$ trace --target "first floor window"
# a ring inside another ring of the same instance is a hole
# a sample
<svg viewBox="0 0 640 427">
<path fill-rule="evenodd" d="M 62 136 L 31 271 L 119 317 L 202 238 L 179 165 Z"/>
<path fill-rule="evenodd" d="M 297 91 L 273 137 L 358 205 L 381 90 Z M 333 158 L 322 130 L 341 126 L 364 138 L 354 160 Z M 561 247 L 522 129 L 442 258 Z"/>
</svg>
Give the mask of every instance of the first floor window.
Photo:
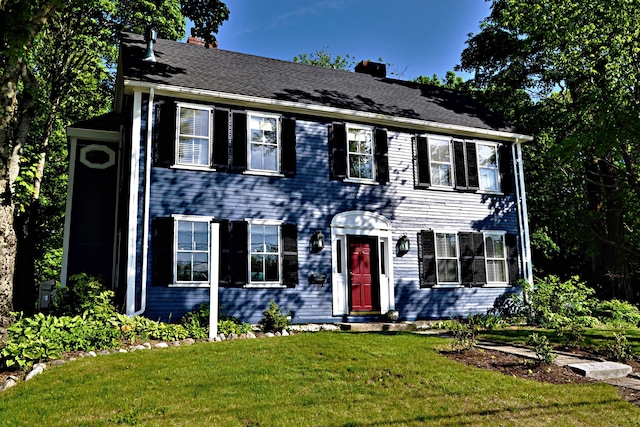
<svg viewBox="0 0 640 427">
<path fill-rule="evenodd" d="M 492 191 L 500 191 L 499 178 L 498 153 L 496 144 L 486 144 L 476 143 L 479 179 L 479 185 L 481 190 Z"/>
<path fill-rule="evenodd" d="M 175 251 L 175 276 L 177 282 L 206 282 L 209 278 L 209 222 L 182 220 L 177 220 L 177 231 Z"/>
<path fill-rule="evenodd" d="M 280 149 L 279 124 L 278 116 L 261 115 L 252 113 L 248 115 L 249 119 L 249 143 L 250 147 L 249 154 L 249 169 L 278 172 L 279 170 L 279 153 Z"/>
<path fill-rule="evenodd" d="M 277 224 L 272 224 L 250 223 L 250 282 L 255 283 L 280 282 L 280 226 Z"/>
<path fill-rule="evenodd" d="M 374 157 L 372 129 L 365 127 L 347 126 L 347 133 L 348 155 L 348 177 L 354 179 L 373 180 L 374 176 Z"/>
<path fill-rule="evenodd" d="M 498 286 L 506 286 L 510 283 L 514 284 L 519 275 L 518 249 L 516 235 L 502 231 L 456 232 L 441 232 L 430 230 L 423 230 L 419 232 L 418 246 L 420 281 L 421 286 L 435 286 L 442 285 L 446 286 L 459 285 L 472 287 L 489 285 Z"/>
<path fill-rule="evenodd" d="M 505 244 L 505 234 L 489 233 L 485 233 L 485 251 L 486 261 L 487 283 L 507 283 L 507 260 Z"/>
<path fill-rule="evenodd" d="M 211 110 L 202 108 L 196 108 L 179 105 L 178 110 L 179 121 L 178 132 L 177 157 L 177 164 L 183 165 L 208 166 L 210 157 L 210 135 L 211 131 L 210 118 Z"/>
<path fill-rule="evenodd" d="M 437 274 L 438 282 L 443 283 L 459 283 L 458 249 L 457 234 L 453 233 L 436 233 L 436 252 Z"/>
</svg>

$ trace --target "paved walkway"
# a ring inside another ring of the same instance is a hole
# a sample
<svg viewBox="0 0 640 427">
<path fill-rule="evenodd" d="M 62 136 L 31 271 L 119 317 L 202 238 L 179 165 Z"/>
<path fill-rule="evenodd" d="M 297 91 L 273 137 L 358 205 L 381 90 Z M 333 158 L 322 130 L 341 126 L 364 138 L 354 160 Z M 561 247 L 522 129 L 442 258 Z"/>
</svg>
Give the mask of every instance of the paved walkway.
<svg viewBox="0 0 640 427">
<path fill-rule="evenodd" d="M 537 360 L 536 354 L 531 350 L 524 347 L 493 342 L 485 341 L 480 341 L 476 347 L 493 350 L 515 355 L 525 358 Z M 565 366 L 579 364 L 592 364 L 595 362 L 605 362 L 601 359 L 587 357 L 561 352 L 554 352 L 557 356 L 553 363 L 559 366 Z M 600 381 L 613 385 L 628 388 L 635 390 L 640 391 L 640 375 L 633 373 L 622 378 L 604 379 Z"/>
</svg>

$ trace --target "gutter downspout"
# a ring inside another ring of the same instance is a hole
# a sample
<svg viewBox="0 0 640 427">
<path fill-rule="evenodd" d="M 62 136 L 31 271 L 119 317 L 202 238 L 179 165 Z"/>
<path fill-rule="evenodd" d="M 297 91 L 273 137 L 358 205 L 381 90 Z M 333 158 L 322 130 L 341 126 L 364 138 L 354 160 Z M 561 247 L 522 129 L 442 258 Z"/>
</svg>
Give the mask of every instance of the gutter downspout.
<svg viewBox="0 0 640 427">
<path fill-rule="evenodd" d="M 526 198 L 525 184 L 521 141 L 516 137 L 515 142 L 512 146 L 512 159 L 514 163 L 516 179 L 516 200 L 518 213 L 518 217 L 520 237 L 520 251 L 522 255 L 522 269 L 525 280 L 531 285 L 533 285 L 533 278 L 530 239 L 530 234 L 528 220 L 528 212 Z"/>
<path fill-rule="evenodd" d="M 152 133 L 153 108 L 154 96 L 154 88 L 152 87 L 149 94 L 147 117 L 147 131 L 145 149 L 145 171 L 143 204 L 142 208 L 143 212 L 142 249 L 141 284 L 140 309 L 129 316 L 136 316 L 142 314 L 146 309 L 146 291 L 147 287 L 148 253 L 149 246 L 148 242 L 149 232 L 149 209 L 150 187 L 151 163 Z"/>
</svg>

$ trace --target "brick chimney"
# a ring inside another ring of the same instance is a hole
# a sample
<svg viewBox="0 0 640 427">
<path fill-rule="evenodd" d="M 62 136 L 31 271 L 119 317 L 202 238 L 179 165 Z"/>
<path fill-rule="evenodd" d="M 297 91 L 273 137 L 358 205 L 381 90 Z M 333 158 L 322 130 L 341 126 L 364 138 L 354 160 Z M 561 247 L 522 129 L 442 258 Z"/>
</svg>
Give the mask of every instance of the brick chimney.
<svg viewBox="0 0 640 427">
<path fill-rule="evenodd" d="M 198 37 L 190 36 L 189 36 L 187 40 L 187 43 L 203 47 L 205 47 L 205 43 L 204 39 Z M 209 47 L 218 48 L 218 42 L 216 41 L 212 44 L 210 44 L 206 47 Z"/>
<path fill-rule="evenodd" d="M 360 73 L 367 74 L 371 75 L 375 77 L 384 78 L 386 77 L 386 64 L 380 63 L 364 60 L 357 64 L 355 68 L 355 72 Z"/>
</svg>

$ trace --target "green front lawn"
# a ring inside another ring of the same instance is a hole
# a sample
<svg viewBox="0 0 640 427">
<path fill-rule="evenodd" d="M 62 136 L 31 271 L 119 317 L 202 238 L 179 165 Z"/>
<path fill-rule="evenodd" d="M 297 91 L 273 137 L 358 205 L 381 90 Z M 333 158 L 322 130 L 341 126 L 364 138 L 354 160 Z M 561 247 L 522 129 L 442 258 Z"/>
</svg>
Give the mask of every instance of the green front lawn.
<svg viewBox="0 0 640 427">
<path fill-rule="evenodd" d="M 411 334 L 316 333 L 269 339 L 242 340 L 86 358 L 51 369 L 32 380 L 0 394 L 0 426 L 82 426 L 143 425 L 176 426 L 284 426 L 525 425 L 529 426 L 640 425 L 640 409 L 620 398 L 615 387 L 602 384 L 588 385 L 553 385 L 515 378 L 458 364 L 438 354 L 436 349 L 449 347 L 449 342 L 441 338 Z"/>
</svg>

